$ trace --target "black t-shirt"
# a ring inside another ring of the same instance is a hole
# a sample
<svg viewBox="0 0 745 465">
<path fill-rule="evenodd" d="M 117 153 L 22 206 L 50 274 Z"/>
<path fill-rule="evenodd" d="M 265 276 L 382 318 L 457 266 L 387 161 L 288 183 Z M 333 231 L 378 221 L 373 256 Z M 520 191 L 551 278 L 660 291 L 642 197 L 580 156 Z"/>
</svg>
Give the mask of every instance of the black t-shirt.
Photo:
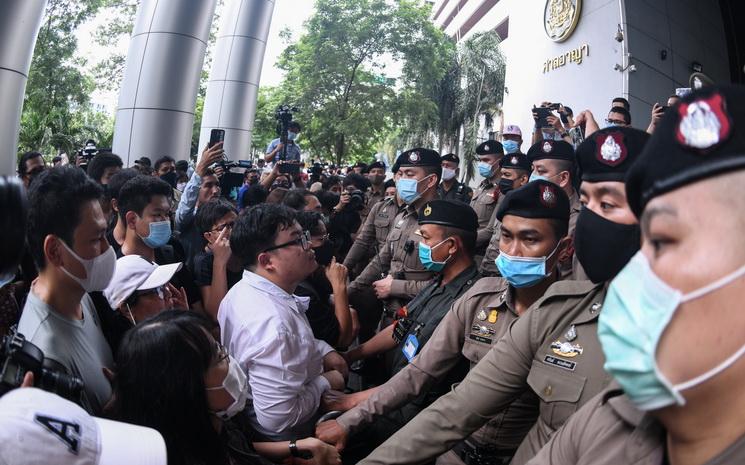
<svg viewBox="0 0 745 465">
<path fill-rule="evenodd" d="M 340 332 L 339 323 L 337 319 L 333 308 L 329 302 L 329 297 L 331 294 L 331 287 L 326 277 L 317 272 L 299 284 L 295 291 L 295 295 L 307 297 L 310 297 L 309 307 L 306 314 L 315 337 L 326 342 L 333 347 L 336 347 L 339 339 Z"/>
<path fill-rule="evenodd" d="M 212 252 L 201 252 L 194 257 L 194 276 L 195 284 L 199 287 L 212 285 L 214 255 Z M 242 279 L 243 272 L 234 272 L 226 268 L 228 289 L 232 288 L 234 285 Z"/>
</svg>

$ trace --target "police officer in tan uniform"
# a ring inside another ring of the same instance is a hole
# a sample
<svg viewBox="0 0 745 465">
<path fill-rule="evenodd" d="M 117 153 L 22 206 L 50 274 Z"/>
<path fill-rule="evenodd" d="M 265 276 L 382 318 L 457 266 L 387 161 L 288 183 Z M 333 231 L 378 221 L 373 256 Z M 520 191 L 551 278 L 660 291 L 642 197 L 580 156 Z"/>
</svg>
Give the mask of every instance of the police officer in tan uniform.
<svg viewBox="0 0 745 465">
<path fill-rule="evenodd" d="M 344 259 L 344 264 L 350 271 L 354 273 L 353 277 L 359 274 L 370 259 L 379 254 L 384 247 L 387 236 L 397 215 L 405 205 L 395 194 L 394 196 L 375 203 L 371 208 L 365 221 L 358 231 L 355 241 Z"/>
<path fill-rule="evenodd" d="M 365 192 L 366 200 L 365 207 L 361 210 L 360 215 L 363 225 L 373 206 L 385 199 L 385 190 L 383 186 L 385 179 L 385 173 L 386 169 L 384 164 L 378 161 L 375 161 L 365 168 L 364 174 L 370 183 L 371 187 Z"/>
<path fill-rule="evenodd" d="M 506 332 L 509 325 L 531 306 L 559 276 L 556 266 L 560 252 L 571 244 L 567 236 L 569 212 L 568 199 L 563 191 L 545 181 L 537 181 L 505 196 L 497 213 L 505 232 L 502 243 L 504 252 L 514 256 L 538 258 L 547 256 L 557 250 L 547 262 L 546 269 L 554 271 L 542 276 L 538 276 L 536 282 L 527 282 L 509 265 L 505 267 L 507 279 L 499 277 L 482 278 L 454 304 L 417 357 L 383 386 L 373 390 L 347 395 L 344 401 L 331 406 L 334 410 L 346 410 L 357 405 L 337 419 L 318 425 L 316 436 L 341 448 L 345 446 L 348 435 L 363 432 L 361 437 L 368 438 L 364 432 L 367 425 L 376 423 L 390 412 L 412 401 L 449 376 L 465 358 L 472 368 L 484 357 L 492 345 Z M 537 397 L 531 392 L 526 390 L 524 395 L 517 399 L 504 411 L 451 451 L 438 459 L 439 464 L 473 463 L 475 457 L 480 457 L 484 465 L 507 463 L 535 421 L 537 413 Z M 541 189 L 544 185 L 555 190 L 556 202 L 546 204 L 543 200 Z"/>
<path fill-rule="evenodd" d="M 588 281 L 560 281 L 551 286 L 542 298 L 510 326 L 506 333 L 457 387 L 427 408 L 361 463 L 368 464 L 399 463 L 423 463 L 448 450 L 500 412 L 528 388 L 540 398 L 540 413 L 537 421 L 517 450 L 512 464 L 520 465 L 532 458 L 569 416 L 608 385 L 610 378 L 603 369 L 604 357 L 597 337 L 597 320 L 603 305 L 608 282 L 638 250 L 639 245 L 632 240 L 634 235 L 638 238 L 639 226 L 626 201 L 623 178 L 649 136 L 644 132 L 629 128 L 608 128 L 595 133 L 578 147 L 578 160 L 582 175 L 581 191 L 583 207 L 577 222 L 576 241 L 584 247 L 578 257 L 583 267 L 594 276 L 607 278 L 596 283 Z M 547 190 L 544 201 L 553 198 Z"/>
<path fill-rule="evenodd" d="M 442 180 L 437 190 L 439 198 L 445 200 L 456 200 L 464 203 L 469 204 L 473 196 L 473 190 L 468 186 L 458 180 L 459 172 L 460 158 L 452 153 L 442 155 Z"/>
<path fill-rule="evenodd" d="M 499 163 L 504 154 L 502 145 L 498 141 L 490 140 L 477 145 L 476 151 L 479 161 L 477 166 L 479 174 L 484 178 L 474 193 L 470 203 L 471 207 L 476 211 L 479 219 L 479 230 L 477 238 L 477 248 L 476 253 L 478 261 L 483 255 L 490 239 L 493 234 L 493 230 L 489 228 L 490 221 L 495 212 L 500 193 L 497 185 L 500 176 Z"/>
<path fill-rule="evenodd" d="M 741 190 L 745 180 L 745 87 L 703 87 L 668 110 L 627 179 L 628 203 L 642 223 L 643 242 L 641 250 L 610 284 L 597 330 L 606 359 L 605 367 L 618 383 L 595 398 L 572 417 L 530 464 L 576 465 L 642 464 L 657 465 L 737 465 L 745 463 L 745 391 L 741 388 L 745 382 L 745 313 L 741 310 L 745 292 L 745 247 L 740 232 L 745 221 L 745 199 Z"/>
<path fill-rule="evenodd" d="M 526 155 L 521 153 L 505 155 L 500 162 L 500 179 L 498 185 L 500 192 L 503 196 L 509 192 L 522 186 L 528 183 L 531 171 L 531 164 Z M 497 276 L 498 272 L 495 261 L 499 252 L 500 228 L 496 216 L 493 216 L 487 229 L 490 229 L 494 231 L 491 238 L 479 268 L 480 273 L 484 276 Z"/>
<path fill-rule="evenodd" d="M 435 151 L 423 148 L 415 148 L 402 153 L 397 160 L 395 165 L 398 169 L 397 194 L 407 206 L 396 215 L 385 244 L 357 278 L 348 287 L 350 304 L 357 310 L 360 320 L 360 339 L 362 343 L 372 336 L 379 321 L 384 304 L 387 313 L 391 316 L 426 286 L 435 273 L 425 269 L 417 257 L 418 245 L 420 238 L 414 234 L 418 227 L 418 209 L 425 203 L 436 198 L 436 190 L 441 174 L 440 155 Z"/>
</svg>

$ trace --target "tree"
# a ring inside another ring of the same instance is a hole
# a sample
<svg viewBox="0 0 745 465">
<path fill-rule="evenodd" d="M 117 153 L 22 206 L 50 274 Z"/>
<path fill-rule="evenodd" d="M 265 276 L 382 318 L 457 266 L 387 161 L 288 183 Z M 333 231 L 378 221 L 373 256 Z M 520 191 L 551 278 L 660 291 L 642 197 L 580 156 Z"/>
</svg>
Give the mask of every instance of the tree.
<svg viewBox="0 0 745 465">
<path fill-rule="evenodd" d="M 391 129 L 403 124 L 410 124 L 422 133 L 428 128 L 428 121 L 438 113 L 430 94 L 434 84 L 443 76 L 449 65 L 447 54 L 449 40 L 428 19 L 432 7 L 416 0 L 400 0 L 394 3 L 386 0 L 316 0 L 316 12 L 306 23 L 304 35 L 285 49 L 277 66 L 287 72 L 279 91 L 280 101 L 297 105 L 299 109 L 297 119 L 304 124 L 303 139 L 315 157 L 334 158 L 337 164 L 349 158 L 371 158 L 377 144 L 389 135 Z M 402 62 L 404 73 L 400 83 L 384 75 L 386 63 L 392 61 Z"/>
<path fill-rule="evenodd" d="M 97 12 L 105 0 L 49 0 L 34 52 L 27 83 L 19 137 L 19 151 L 36 150 L 48 153 L 65 151 L 71 152 L 89 137 L 83 133 L 89 129 L 86 124 L 97 120 L 88 106 L 90 94 L 94 88 L 92 79 L 83 72 L 85 61 L 75 57 L 77 42 L 75 32 L 78 26 Z"/>
</svg>

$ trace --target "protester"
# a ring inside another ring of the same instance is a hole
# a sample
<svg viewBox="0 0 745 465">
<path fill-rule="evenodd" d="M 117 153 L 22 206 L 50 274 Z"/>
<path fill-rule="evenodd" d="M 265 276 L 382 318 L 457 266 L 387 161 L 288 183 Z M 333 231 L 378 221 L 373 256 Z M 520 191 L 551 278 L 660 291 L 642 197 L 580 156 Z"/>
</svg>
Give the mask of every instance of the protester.
<svg viewBox="0 0 745 465">
<path fill-rule="evenodd" d="M 101 185 L 107 185 L 112 177 L 122 169 L 123 163 L 120 157 L 112 153 L 102 152 L 95 155 L 88 164 L 87 171 L 88 176 L 92 178 L 96 182 Z"/>
<path fill-rule="evenodd" d="M 59 167 L 43 171 L 29 188 L 28 242 L 32 256 L 39 270 L 39 277 L 32 285 L 19 322 L 18 331 L 41 349 L 47 359 L 69 373 L 82 379 L 85 387 L 81 406 L 91 413 L 99 415 L 111 395 L 111 387 L 102 370 L 114 368 L 111 350 L 103 335 L 94 305 L 87 293 L 105 290 L 115 271 L 117 256 L 106 240 L 106 224 L 99 201 L 103 190 L 81 170 L 74 167 Z"/>
<path fill-rule="evenodd" d="M 112 412 L 115 419 L 155 429 L 162 434 L 167 448 L 169 465 L 192 464 L 269 464 L 258 453 L 273 461 L 279 461 L 291 458 L 291 442 L 269 443 L 258 441 L 254 432 L 241 421 L 241 412 L 246 404 L 248 396 L 246 377 L 238 366 L 237 362 L 211 335 L 213 328 L 209 321 L 192 312 L 166 311 L 140 324 L 126 335 L 117 359 L 117 371 L 114 383 L 115 396 Z M 296 452 L 310 452 L 317 464 L 340 464 L 337 451 L 316 439 L 308 438 L 292 442 Z"/>
<path fill-rule="evenodd" d="M 18 164 L 18 175 L 21 179 L 25 187 L 28 188 L 32 180 L 36 178 L 46 167 L 45 161 L 41 153 L 32 151 L 24 153 L 19 159 Z"/>
<path fill-rule="evenodd" d="M 315 339 L 307 319 L 303 314 L 307 309 L 308 299 L 292 295 L 300 282 L 313 272 L 317 265 L 310 247 L 309 234 L 301 229 L 291 209 L 276 205 L 260 205 L 249 210 L 237 219 L 230 238 L 230 249 L 246 267 L 242 280 L 230 289 L 220 306 L 218 314 L 222 340 L 248 377 L 253 402 L 250 411 L 251 423 L 261 435 L 276 440 L 311 434 L 317 415 L 321 394 L 330 388 L 343 389 L 347 368 L 345 361 L 328 343 Z"/>
<path fill-rule="evenodd" d="M 522 136 L 522 132 L 519 126 L 510 124 L 505 127 L 502 133 L 502 145 L 506 155 L 522 153 L 521 148 L 523 141 Z"/>
</svg>

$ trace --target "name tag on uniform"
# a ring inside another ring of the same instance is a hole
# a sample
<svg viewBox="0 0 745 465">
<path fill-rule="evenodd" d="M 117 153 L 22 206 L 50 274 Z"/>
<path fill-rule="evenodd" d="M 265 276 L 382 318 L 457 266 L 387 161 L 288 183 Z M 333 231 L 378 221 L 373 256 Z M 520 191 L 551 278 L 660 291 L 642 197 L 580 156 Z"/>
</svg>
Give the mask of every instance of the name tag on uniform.
<svg viewBox="0 0 745 465">
<path fill-rule="evenodd" d="M 555 357 L 550 355 L 546 355 L 543 361 L 548 364 L 553 365 L 566 370 L 574 371 L 576 366 L 576 362 L 565 360 L 561 358 Z"/>
<path fill-rule="evenodd" d="M 403 347 L 402 350 L 403 353 L 409 362 L 413 359 L 417 352 L 420 344 L 418 340 L 414 334 L 410 334 L 407 338 Z"/>
</svg>

